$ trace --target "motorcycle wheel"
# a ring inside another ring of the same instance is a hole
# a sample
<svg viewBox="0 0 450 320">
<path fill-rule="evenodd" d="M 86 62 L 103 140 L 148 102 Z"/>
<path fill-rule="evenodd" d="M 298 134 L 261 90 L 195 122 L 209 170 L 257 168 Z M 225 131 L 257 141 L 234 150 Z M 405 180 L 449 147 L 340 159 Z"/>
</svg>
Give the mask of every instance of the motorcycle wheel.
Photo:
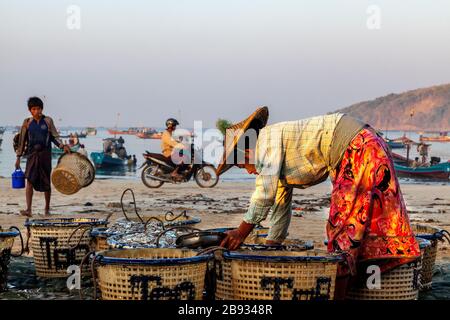
<svg viewBox="0 0 450 320">
<path fill-rule="evenodd" d="M 159 166 L 154 164 L 152 164 L 144 167 L 141 174 L 141 179 L 145 186 L 149 188 L 157 188 L 161 187 L 164 183 L 163 181 L 155 180 L 148 176 L 150 174 L 155 174 L 159 170 Z"/>
<path fill-rule="evenodd" d="M 195 173 L 195 180 L 198 185 L 203 188 L 211 188 L 217 185 L 219 178 L 217 174 L 216 173 L 216 169 L 211 165 L 207 165 L 202 167 Z"/>
</svg>

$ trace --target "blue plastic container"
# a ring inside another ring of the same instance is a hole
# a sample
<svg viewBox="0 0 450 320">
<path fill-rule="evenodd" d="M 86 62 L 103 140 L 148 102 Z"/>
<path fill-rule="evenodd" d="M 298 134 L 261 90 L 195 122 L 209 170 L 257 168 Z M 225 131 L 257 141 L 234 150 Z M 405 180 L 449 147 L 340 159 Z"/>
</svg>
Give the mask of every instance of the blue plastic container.
<svg viewBox="0 0 450 320">
<path fill-rule="evenodd" d="M 17 169 L 12 175 L 12 188 L 15 189 L 21 189 L 25 188 L 25 175 L 21 169 Z"/>
</svg>

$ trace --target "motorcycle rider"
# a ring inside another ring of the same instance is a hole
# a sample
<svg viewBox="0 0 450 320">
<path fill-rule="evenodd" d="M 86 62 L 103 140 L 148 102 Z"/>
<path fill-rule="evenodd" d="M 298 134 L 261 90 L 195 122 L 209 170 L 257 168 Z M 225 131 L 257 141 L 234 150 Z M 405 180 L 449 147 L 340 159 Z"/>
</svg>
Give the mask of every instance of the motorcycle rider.
<svg viewBox="0 0 450 320">
<path fill-rule="evenodd" d="M 172 118 L 168 118 L 166 122 L 166 129 L 163 133 L 161 139 L 161 145 L 162 153 L 173 166 L 175 166 L 175 170 L 171 174 L 172 178 L 179 180 L 183 179 L 183 175 L 180 174 L 179 171 L 183 166 L 183 162 L 177 165 L 172 161 L 172 156 L 179 153 L 180 149 L 185 149 L 186 147 L 172 137 L 173 133 L 176 129 L 176 126 L 180 124 L 176 119 Z"/>
</svg>

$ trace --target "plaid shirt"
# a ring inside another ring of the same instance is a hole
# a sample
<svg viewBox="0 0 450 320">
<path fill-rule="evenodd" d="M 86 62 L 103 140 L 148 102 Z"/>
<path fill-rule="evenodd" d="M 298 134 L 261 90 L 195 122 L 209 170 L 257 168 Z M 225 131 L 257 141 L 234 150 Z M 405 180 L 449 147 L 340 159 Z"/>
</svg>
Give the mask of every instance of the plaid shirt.
<svg viewBox="0 0 450 320">
<path fill-rule="evenodd" d="M 290 210 L 290 199 L 285 199 L 282 195 L 290 193 L 280 192 L 285 188 L 305 188 L 321 182 L 326 179 L 331 168 L 330 163 L 330 149 L 335 128 L 343 114 L 337 113 L 329 115 L 321 116 L 295 121 L 283 122 L 268 126 L 261 130 L 258 137 L 255 154 L 255 166 L 259 174 L 256 179 L 256 188 L 252 196 L 249 208 L 243 219 L 248 223 L 258 224 L 267 217 L 269 210 L 273 207 L 272 215 L 284 215 L 286 210 Z"/>
</svg>

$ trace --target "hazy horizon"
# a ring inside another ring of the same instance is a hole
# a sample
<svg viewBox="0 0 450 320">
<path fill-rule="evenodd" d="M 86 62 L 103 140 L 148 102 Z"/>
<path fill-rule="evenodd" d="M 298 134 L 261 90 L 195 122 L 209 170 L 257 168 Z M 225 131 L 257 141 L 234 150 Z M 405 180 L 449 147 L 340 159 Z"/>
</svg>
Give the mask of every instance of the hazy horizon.
<svg viewBox="0 0 450 320">
<path fill-rule="evenodd" d="M 1 108 L 0 125 L 19 125 L 28 114 L 26 103 L 28 97 L 36 95 L 44 99 L 46 113 L 53 117 L 59 126 L 114 126 L 120 112 L 119 127 L 143 126 L 162 127 L 166 118 L 175 116 L 183 127 L 192 127 L 195 120 L 203 120 L 206 127 L 213 127 L 218 117 L 238 122 L 260 105 L 269 105 L 271 123 L 302 118 L 322 114 L 377 97 L 450 82 L 450 44 L 448 38 L 450 27 L 450 3 L 443 0 L 428 2 L 416 0 L 406 2 L 349 0 L 345 1 L 241 0 L 218 1 L 192 0 L 91 2 L 86 0 L 52 1 L 0 0 L 0 88 Z M 377 5 L 381 11 L 380 29 L 371 30 L 366 26 L 369 16 L 367 10 L 370 5 Z M 81 29 L 70 30 L 67 26 L 69 5 L 80 7 Z"/>
</svg>

